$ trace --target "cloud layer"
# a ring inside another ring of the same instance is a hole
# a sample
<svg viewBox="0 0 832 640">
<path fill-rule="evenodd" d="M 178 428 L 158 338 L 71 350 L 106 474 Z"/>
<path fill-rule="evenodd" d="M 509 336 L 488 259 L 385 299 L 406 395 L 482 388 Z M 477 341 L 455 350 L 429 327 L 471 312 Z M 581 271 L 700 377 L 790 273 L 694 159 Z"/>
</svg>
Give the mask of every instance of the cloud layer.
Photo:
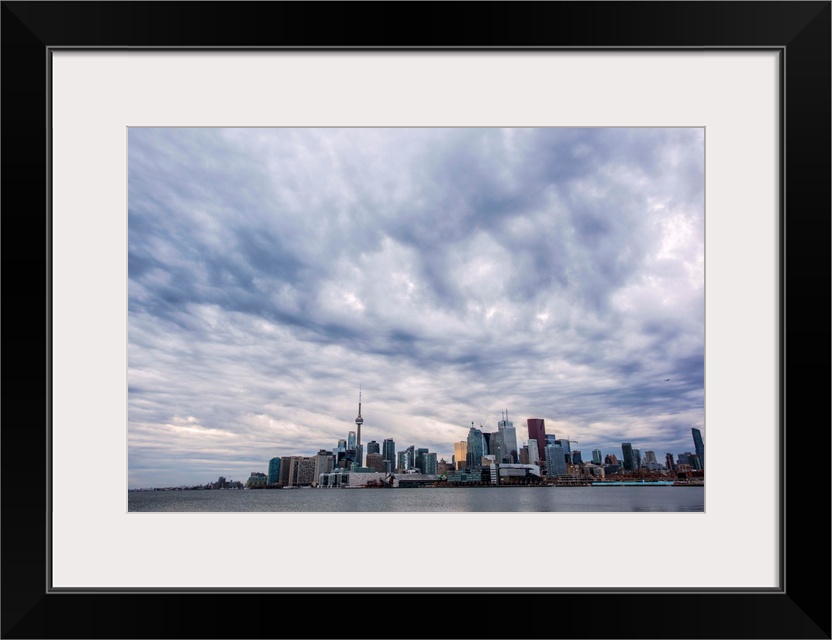
<svg viewBox="0 0 832 640">
<path fill-rule="evenodd" d="M 131 129 L 129 133 L 129 487 L 201 484 L 222 475 L 244 481 L 251 471 L 265 471 L 270 457 L 330 450 L 355 426 L 359 384 L 363 391 L 362 442 L 394 437 L 397 447 L 426 447 L 450 461 L 454 442 L 464 439 L 472 422 L 492 431 L 505 408 L 524 441 L 526 417 L 545 418 L 547 432 L 577 440 L 586 460 L 595 448 L 620 456 L 623 440 L 658 456 L 692 450 L 691 426 L 704 430 L 704 134 L 702 129 L 502 129 L 480 128 L 442 129 Z"/>
</svg>

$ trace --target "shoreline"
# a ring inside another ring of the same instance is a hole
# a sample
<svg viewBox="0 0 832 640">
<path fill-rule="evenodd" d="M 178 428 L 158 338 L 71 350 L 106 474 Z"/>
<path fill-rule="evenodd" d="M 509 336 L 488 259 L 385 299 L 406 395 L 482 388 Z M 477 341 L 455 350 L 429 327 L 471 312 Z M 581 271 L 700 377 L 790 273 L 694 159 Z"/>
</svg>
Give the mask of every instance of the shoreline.
<svg viewBox="0 0 832 640">
<path fill-rule="evenodd" d="M 605 482 L 596 482 L 553 484 L 540 483 L 536 484 L 464 484 L 421 486 L 366 486 L 321 487 L 303 486 L 235 488 L 209 489 L 201 487 L 173 487 L 128 489 L 128 493 L 135 492 L 201 491 L 266 491 L 290 489 L 370 489 L 374 490 L 383 489 L 405 489 L 478 488 L 486 489 L 495 488 L 544 488 L 617 487 L 705 487 L 705 482 L 655 481 L 623 481 Z"/>
</svg>

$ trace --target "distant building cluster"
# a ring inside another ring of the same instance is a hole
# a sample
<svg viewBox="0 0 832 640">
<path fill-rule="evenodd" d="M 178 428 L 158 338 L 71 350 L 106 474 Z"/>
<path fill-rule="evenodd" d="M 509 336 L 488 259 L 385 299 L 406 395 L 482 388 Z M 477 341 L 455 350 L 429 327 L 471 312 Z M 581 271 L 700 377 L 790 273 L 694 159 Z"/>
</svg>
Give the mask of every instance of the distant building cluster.
<svg viewBox="0 0 832 640">
<path fill-rule="evenodd" d="M 437 454 L 412 445 L 398 451 L 393 438 L 387 438 L 380 444 L 374 440 L 366 443 L 366 457 L 361 439 L 361 397 L 359 393 L 358 415 L 355 421 L 356 429 L 348 431 L 346 439 L 340 439 L 332 450 L 322 449 L 312 456 L 297 455 L 272 458 L 268 464 L 268 473 L 253 472 L 246 483 L 246 488 L 291 488 L 396 487 L 453 486 L 473 484 L 572 484 L 607 478 L 704 478 L 704 446 L 700 429 L 692 428 L 694 452 L 667 453 L 661 463 L 653 450 L 642 452 L 628 441 L 621 444 L 621 457 L 594 449 L 589 460 L 584 460 L 581 451 L 572 447 L 577 441 L 546 433 L 544 418 L 527 418 L 527 442 L 518 445 L 516 429 L 504 410 L 495 432 L 488 432 L 472 423 L 466 439 L 454 443 L 454 453 L 450 462 L 437 458 Z"/>
</svg>

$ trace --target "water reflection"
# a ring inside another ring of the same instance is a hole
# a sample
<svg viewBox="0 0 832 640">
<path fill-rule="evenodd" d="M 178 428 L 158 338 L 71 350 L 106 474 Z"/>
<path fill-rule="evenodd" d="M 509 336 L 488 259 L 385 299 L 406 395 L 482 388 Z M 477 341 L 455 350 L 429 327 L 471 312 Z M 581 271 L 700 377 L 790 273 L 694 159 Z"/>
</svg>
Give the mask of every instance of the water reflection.
<svg viewBox="0 0 832 640">
<path fill-rule="evenodd" d="M 132 512 L 257 512 L 445 512 L 449 513 L 498 512 L 704 512 L 704 487 L 673 487 L 475 487 L 467 488 L 387 489 L 369 490 L 327 489 L 299 491 L 264 490 L 242 491 L 186 491 L 128 492 L 128 510 Z"/>
</svg>

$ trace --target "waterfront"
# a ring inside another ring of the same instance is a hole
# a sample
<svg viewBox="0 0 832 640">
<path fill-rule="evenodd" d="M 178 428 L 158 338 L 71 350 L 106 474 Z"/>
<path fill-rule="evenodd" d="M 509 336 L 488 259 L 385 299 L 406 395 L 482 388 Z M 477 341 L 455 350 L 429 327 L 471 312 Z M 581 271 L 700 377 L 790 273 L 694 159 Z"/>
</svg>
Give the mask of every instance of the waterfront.
<svg viewBox="0 0 832 640">
<path fill-rule="evenodd" d="M 128 512 L 438 512 L 704 512 L 704 486 L 665 486 L 649 487 L 627 486 L 605 487 L 591 486 L 587 487 L 495 487 L 404 489 L 321 489 L 136 491 L 128 492 Z"/>
</svg>

